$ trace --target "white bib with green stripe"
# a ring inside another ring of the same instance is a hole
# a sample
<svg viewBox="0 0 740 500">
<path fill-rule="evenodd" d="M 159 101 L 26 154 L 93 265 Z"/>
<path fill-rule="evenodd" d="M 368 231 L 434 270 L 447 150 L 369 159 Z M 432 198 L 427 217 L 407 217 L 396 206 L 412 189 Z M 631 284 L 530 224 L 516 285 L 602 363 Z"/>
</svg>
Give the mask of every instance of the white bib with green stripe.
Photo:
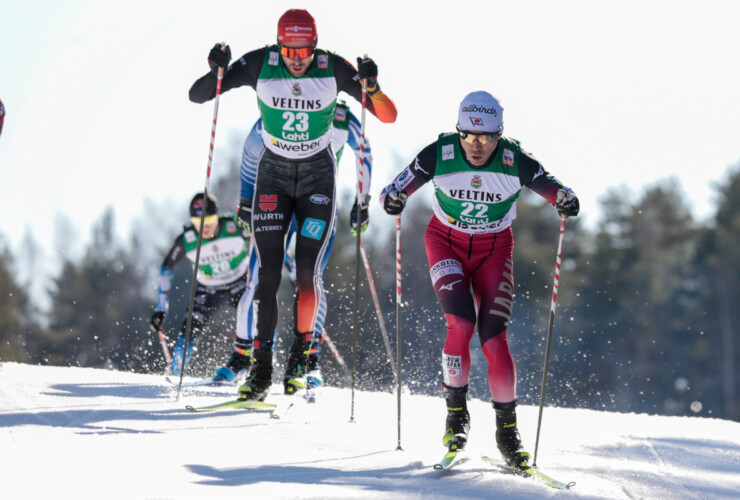
<svg viewBox="0 0 740 500">
<path fill-rule="evenodd" d="M 320 49 L 314 50 L 314 60 L 306 74 L 298 78 L 292 76 L 283 63 L 278 46 L 274 45 L 267 48 L 265 61 L 260 72 L 256 88 L 258 103 L 264 125 L 262 135 L 265 146 L 278 155 L 293 159 L 305 158 L 314 155 L 331 144 L 330 128 L 334 115 L 336 105 L 337 89 L 332 63 L 328 53 Z"/>
<path fill-rule="evenodd" d="M 518 165 L 520 146 L 515 140 L 501 137 L 494 158 L 488 166 L 482 169 L 474 169 L 463 159 L 464 152 L 460 146 L 458 133 L 440 135 L 437 145 L 437 161 L 435 175 L 433 179 L 435 190 L 433 209 L 437 218 L 446 225 L 467 233 L 474 234 L 497 232 L 509 227 L 516 216 L 516 201 L 522 189 L 518 173 Z"/>
<path fill-rule="evenodd" d="M 242 231 L 233 219 L 228 217 L 219 217 L 220 226 L 219 233 L 209 240 L 202 239 L 197 278 L 198 283 L 211 287 L 215 287 L 231 283 L 246 274 L 249 261 L 249 250 L 248 243 L 242 236 Z M 198 234 L 192 226 L 188 226 L 183 234 L 183 238 L 187 258 L 194 263 L 197 251 Z"/>
</svg>

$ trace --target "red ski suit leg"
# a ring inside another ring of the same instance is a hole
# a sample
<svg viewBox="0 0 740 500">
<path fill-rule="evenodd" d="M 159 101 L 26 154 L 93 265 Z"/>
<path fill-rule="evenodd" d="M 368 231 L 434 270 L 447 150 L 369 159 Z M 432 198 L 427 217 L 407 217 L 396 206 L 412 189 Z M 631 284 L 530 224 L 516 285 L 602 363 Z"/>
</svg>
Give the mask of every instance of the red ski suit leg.
<svg viewBox="0 0 740 500">
<path fill-rule="evenodd" d="M 516 368 L 508 347 L 506 332 L 513 302 L 513 238 L 511 228 L 495 233 L 472 235 L 449 228 L 433 217 L 428 226 L 425 235 L 425 242 L 432 284 L 447 321 L 447 335 L 443 351 L 444 384 L 454 387 L 464 387 L 469 381 L 471 364 L 470 357 L 470 344 L 474 330 L 477 325 L 479 337 L 488 365 L 488 382 L 492 397 L 495 401 L 504 402 L 513 401 L 516 397 Z"/>
</svg>

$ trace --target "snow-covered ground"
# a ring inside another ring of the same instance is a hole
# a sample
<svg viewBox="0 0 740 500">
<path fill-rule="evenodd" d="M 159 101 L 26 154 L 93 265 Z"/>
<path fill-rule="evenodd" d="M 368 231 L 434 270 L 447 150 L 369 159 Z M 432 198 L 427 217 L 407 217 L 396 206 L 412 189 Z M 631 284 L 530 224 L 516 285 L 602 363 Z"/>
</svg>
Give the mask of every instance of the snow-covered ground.
<svg viewBox="0 0 740 500">
<path fill-rule="evenodd" d="M 102 499 L 271 498 L 505 498 L 509 499 L 556 498 L 671 498 L 740 498 L 740 423 L 715 419 L 665 417 L 546 407 L 544 414 L 537 464 L 556 479 L 577 482 L 571 490 L 555 490 L 527 479 L 502 474 L 476 458 L 450 471 L 436 471 L 432 466 L 445 453 L 441 441 L 445 411 L 442 397 L 403 395 L 402 406 L 401 451 L 396 450 L 398 437 L 395 394 L 355 392 L 354 422 L 350 422 L 352 399 L 350 389 L 324 388 L 316 404 L 297 403 L 281 420 L 237 410 L 215 413 L 189 413 L 185 404 L 201 406 L 236 397 L 234 387 L 184 388 L 178 401 L 175 390 L 159 376 L 91 369 L 32 366 L 5 362 L 0 370 L 0 499 L 47 498 Z M 493 411 L 487 401 L 470 401 L 472 425 L 468 447 L 473 457 L 495 453 Z M 518 411 L 522 438 L 533 453 L 538 407 L 524 405 Z M 267 402 L 286 398 L 277 384 Z"/>
</svg>

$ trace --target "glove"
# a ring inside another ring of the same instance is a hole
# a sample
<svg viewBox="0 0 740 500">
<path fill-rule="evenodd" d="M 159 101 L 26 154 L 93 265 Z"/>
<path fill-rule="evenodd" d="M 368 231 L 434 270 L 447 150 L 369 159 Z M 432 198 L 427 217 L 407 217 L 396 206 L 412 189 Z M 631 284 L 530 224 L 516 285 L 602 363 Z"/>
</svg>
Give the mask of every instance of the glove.
<svg viewBox="0 0 740 500">
<path fill-rule="evenodd" d="M 240 204 L 238 208 L 237 217 L 237 224 L 248 232 L 252 233 L 251 232 L 252 212 L 252 200 L 240 196 Z"/>
<path fill-rule="evenodd" d="M 360 79 L 367 79 L 367 91 L 369 95 L 375 94 L 379 89 L 377 82 L 378 70 L 376 63 L 371 59 L 367 57 L 363 58 L 357 57 L 358 71 Z"/>
<path fill-rule="evenodd" d="M 164 311 L 155 311 L 152 315 L 149 322 L 151 328 L 153 332 L 159 331 L 161 326 L 164 321 L 166 314 Z"/>
<path fill-rule="evenodd" d="M 407 202 L 408 196 L 405 192 L 392 189 L 387 195 L 384 201 L 384 205 L 383 207 L 386 213 L 390 215 L 399 215 L 404 210 L 406 202 Z"/>
<path fill-rule="evenodd" d="M 360 205 L 360 223 L 361 225 L 360 232 L 363 233 L 367 227 L 369 222 L 369 215 L 368 210 L 370 195 L 365 195 Z M 355 200 L 350 216 L 350 224 L 353 236 L 357 236 L 358 208 L 357 200 Z"/>
<path fill-rule="evenodd" d="M 228 66 L 231 59 L 231 51 L 229 46 L 217 42 L 211 50 L 208 56 L 208 62 L 212 72 L 217 72 L 219 68 L 224 68 Z"/>
<path fill-rule="evenodd" d="M 556 208 L 559 214 L 567 217 L 576 216 L 579 212 L 580 207 L 579 205 L 579 201 L 575 194 L 572 190 L 565 188 L 567 189 L 560 189 L 557 194 L 556 201 Z"/>
</svg>

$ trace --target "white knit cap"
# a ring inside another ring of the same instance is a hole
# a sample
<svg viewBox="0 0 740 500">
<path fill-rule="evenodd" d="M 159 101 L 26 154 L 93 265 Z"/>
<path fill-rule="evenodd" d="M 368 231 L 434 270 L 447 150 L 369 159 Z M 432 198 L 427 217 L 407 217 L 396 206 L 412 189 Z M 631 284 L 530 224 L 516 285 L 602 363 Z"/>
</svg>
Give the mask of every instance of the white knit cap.
<svg viewBox="0 0 740 500">
<path fill-rule="evenodd" d="M 499 134 L 503 132 L 503 108 L 497 99 L 486 91 L 477 91 L 469 94 L 463 99 L 460 105 L 457 125 L 459 130 L 475 132 L 486 132 Z"/>
</svg>

